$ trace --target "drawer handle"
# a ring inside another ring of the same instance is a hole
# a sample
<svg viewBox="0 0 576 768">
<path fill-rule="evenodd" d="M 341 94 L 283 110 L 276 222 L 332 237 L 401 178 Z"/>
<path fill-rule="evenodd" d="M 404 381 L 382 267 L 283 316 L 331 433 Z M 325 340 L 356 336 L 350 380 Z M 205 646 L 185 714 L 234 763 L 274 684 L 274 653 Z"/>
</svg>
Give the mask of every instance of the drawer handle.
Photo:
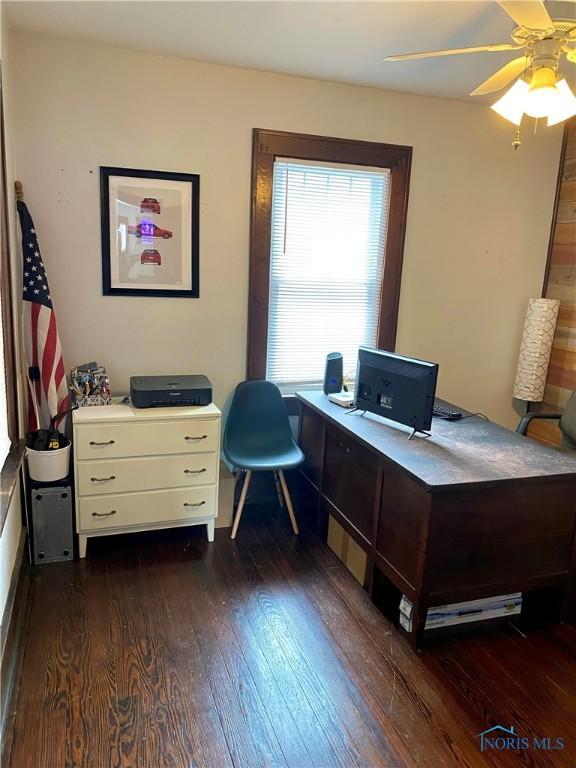
<svg viewBox="0 0 576 768">
<path fill-rule="evenodd" d="M 193 503 L 185 502 L 183 505 L 183 506 L 188 507 L 199 507 L 207 503 L 203 500 L 203 501 L 197 503 Z"/>
<path fill-rule="evenodd" d="M 201 436 L 185 436 L 184 440 L 189 441 L 195 441 L 202 440 L 207 438 L 207 434 L 205 434 Z"/>
<path fill-rule="evenodd" d="M 92 482 L 103 482 L 110 481 L 116 479 L 116 476 L 112 475 L 109 477 L 101 477 L 103 478 L 97 477 L 92 477 L 90 478 Z"/>
<path fill-rule="evenodd" d="M 106 517 L 111 516 L 116 514 L 118 512 L 115 510 L 111 510 L 110 512 L 104 513 L 93 512 L 91 516 L 98 517 Z"/>
<path fill-rule="evenodd" d="M 103 442 L 91 441 L 90 441 L 89 445 L 94 446 L 104 446 L 111 445 L 115 443 L 115 440 L 111 440 Z"/>
<path fill-rule="evenodd" d="M 206 468 L 201 468 L 203 469 L 195 470 L 185 469 L 184 472 L 186 474 L 200 474 L 206 472 Z"/>
</svg>

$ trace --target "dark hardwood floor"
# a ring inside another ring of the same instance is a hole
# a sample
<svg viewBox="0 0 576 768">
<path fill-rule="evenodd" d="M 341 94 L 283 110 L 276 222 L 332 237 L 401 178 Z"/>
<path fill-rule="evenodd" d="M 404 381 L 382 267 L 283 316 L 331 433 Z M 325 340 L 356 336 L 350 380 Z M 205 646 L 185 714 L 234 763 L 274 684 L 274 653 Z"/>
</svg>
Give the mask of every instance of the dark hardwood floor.
<svg viewBox="0 0 576 768">
<path fill-rule="evenodd" d="M 446 768 L 450 766 L 576 766 L 576 628 L 562 625 L 521 636 L 511 625 L 447 640 L 417 655 L 411 650 L 325 545 L 310 537 L 293 538 L 284 519 L 247 509 L 235 543 L 224 529 L 216 532 L 215 544 L 207 545 L 204 530 L 188 529 L 91 540 L 86 562 L 43 566 L 34 577 L 31 620 L 18 699 L 4 755 L 6 768 L 152 768 L 309 766 Z M 564 738 L 564 750 L 480 751 L 478 733 L 497 724 L 514 727 L 519 736 Z"/>
</svg>

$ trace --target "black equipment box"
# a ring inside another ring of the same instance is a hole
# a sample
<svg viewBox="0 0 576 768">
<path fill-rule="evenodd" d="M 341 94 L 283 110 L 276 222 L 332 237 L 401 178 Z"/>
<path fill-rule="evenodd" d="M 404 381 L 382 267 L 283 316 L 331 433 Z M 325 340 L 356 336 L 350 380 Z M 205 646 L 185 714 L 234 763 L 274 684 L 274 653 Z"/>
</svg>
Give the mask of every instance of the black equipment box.
<svg viewBox="0 0 576 768">
<path fill-rule="evenodd" d="M 136 376 L 130 378 L 130 394 L 131 402 L 134 407 L 141 408 L 176 406 L 198 406 L 207 405 L 212 402 L 212 385 L 206 376 L 200 375 L 185 375 L 181 376 Z"/>
<path fill-rule="evenodd" d="M 65 484 L 61 481 L 47 485 L 41 482 L 31 481 L 30 488 L 32 527 L 33 561 L 35 565 L 73 560 L 73 508 L 72 489 L 70 483 L 70 478 L 66 478 Z"/>
</svg>

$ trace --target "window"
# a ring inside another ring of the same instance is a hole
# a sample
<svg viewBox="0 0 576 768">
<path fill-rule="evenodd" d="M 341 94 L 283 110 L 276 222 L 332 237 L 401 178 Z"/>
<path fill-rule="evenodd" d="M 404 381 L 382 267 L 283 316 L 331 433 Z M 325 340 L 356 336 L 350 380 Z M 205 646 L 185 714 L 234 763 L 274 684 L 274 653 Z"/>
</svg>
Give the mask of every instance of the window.
<svg viewBox="0 0 576 768">
<path fill-rule="evenodd" d="M 291 388 L 322 382 L 326 353 L 336 350 L 344 354 L 344 374 L 354 375 L 359 345 L 376 346 L 389 199 L 389 170 L 316 163 L 277 158 L 274 164 L 270 258 L 269 310 L 266 379 Z"/>
<path fill-rule="evenodd" d="M 255 130 L 254 137 L 248 357 L 248 377 L 274 380 L 286 393 L 312 386 L 319 386 L 323 377 L 326 353 L 338 351 L 344 354 L 344 374 L 354 377 L 358 347 L 364 345 L 394 350 L 411 151 L 408 147 Z"/>
</svg>

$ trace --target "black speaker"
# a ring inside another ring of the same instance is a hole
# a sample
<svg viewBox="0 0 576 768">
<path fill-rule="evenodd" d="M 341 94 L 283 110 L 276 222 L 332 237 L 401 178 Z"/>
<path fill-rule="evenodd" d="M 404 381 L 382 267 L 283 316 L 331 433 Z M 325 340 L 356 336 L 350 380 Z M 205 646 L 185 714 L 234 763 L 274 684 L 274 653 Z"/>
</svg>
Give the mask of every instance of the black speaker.
<svg viewBox="0 0 576 768">
<path fill-rule="evenodd" d="M 343 381 L 343 357 L 341 353 L 335 352 L 328 354 L 326 360 L 323 391 L 326 394 L 338 393 L 342 391 Z"/>
</svg>

